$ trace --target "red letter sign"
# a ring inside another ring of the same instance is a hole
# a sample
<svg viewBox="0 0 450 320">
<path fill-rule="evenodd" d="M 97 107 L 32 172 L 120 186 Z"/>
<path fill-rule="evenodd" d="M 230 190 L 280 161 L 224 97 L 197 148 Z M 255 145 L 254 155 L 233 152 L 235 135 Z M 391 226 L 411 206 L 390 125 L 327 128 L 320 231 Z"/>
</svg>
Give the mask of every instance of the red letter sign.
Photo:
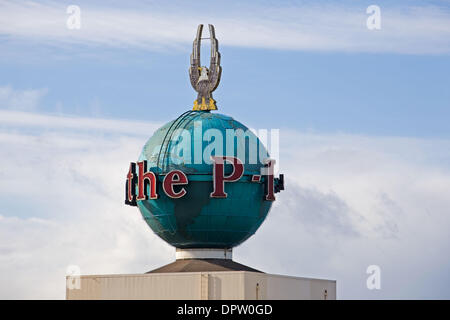
<svg viewBox="0 0 450 320">
<path fill-rule="evenodd" d="M 274 191 L 274 170 L 275 160 L 271 159 L 267 159 L 266 162 L 264 169 L 266 171 L 265 174 L 267 178 L 266 183 L 266 193 L 265 200 L 269 201 L 273 201 L 275 200 Z"/>
<path fill-rule="evenodd" d="M 158 197 L 156 190 L 156 178 L 155 174 L 151 171 L 147 172 L 147 161 L 137 162 L 139 168 L 138 185 L 138 196 L 136 200 L 157 199 Z M 147 186 L 150 185 L 150 197 L 148 196 L 147 191 Z"/>
<path fill-rule="evenodd" d="M 129 171 L 127 175 L 126 188 L 125 187 L 126 192 L 125 197 L 125 204 L 133 206 L 136 206 L 135 184 L 136 178 L 135 167 L 135 163 L 130 163 Z"/>
<path fill-rule="evenodd" d="M 244 170 L 243 164 L 238 158 L 229 156 L 213 156 L 210 158 L 214 161 L 213 174 L 213 191 L 210 195 L 210 197 L 217 198 L 226 198 L 227 194 L 224 189 L 225 182 L 233 182 L 237 181 L 242 177 Z M 225 161 L 230 162 L 233 167 L 233 172 L 229 176 L 225 176 Z"/>
<path fill-rule="evenodd" d="M 168 196 L 175 199 L 183 197 L 186 193 L 186 192 L 185 188 L 182 188 L 179 192 L 175 192 L 173 188 L 174 185 L 184 185 L 188 184 L 188 180 L 187 177 L 182 171 L 178 170 L 171 170 L 165 177 L 163 181 L 163 189 L 167 196 Z"/>
</svg>

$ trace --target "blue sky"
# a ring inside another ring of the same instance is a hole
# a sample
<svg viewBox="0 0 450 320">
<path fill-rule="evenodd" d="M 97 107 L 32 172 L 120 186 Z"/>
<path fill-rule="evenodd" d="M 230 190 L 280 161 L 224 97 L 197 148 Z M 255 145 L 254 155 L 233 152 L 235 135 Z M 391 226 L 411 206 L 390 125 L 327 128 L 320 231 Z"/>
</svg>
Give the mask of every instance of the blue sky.
<svg viewBox="0 0 450 320">
<path fill-rule="evenodd" d="M 136 210 L 122 205 L 124 173 L 130 161 L 135 161 L 143 145 L 155 129 L 191 108 L 196 95 L 188 80 L 189 54 L 198 23 L 215 24 L 223 68 L 222 80 L 214 95 L 220 111 L 254 128 L 280 128 L 280 167 L 290 187 L 280 197 L 257 234 L 235 250 L 235 259 L 265 272 L 337 279 L 339 298 L 449 298 L 448 278 L 450 263 L 442 254 L 450 249 L 447 231 L 450 226 L 450 125 L 450 1 L 303 1 L 107 1 L 0 1 L 0 199 L 4 205 L 0 210 L 0 275 L 0 289 L 1 298 L 64 298 L 64 276 L 67 265 L 78 264 L 84 273 L 127 273 L 148 271 L 173 260 L 173 249 L 156 237 L 142 222 Z M 369 291 L 365 286 L 367 265 L 379 264 L 384 278 L 381 291 Z M 373 3 L 381 8 L 381 30 L 366 29 L 366 8 Z M 81 30 L 68 30 L 66 7 L 72 3 L 81 6 Z M 209 43 L 204 43 L 202 61 L 209 65 Z M 27 201 L 16 201 L 23 198 L 21 192 L 27 193 Z M 38 273 L 41 279 L 30 284 Z"/>
<path fill-rule="evenodd" d="M 172 15 L 180 15 L 186 7 L 188 12 L 198 10 L 211 21 L 215 18 L 228 19 L 238 10 L 243 10 L 242 16 L 256 23 L 264 20 L 265 15 L 257 16 L 258 12 L 279 14 L 274 33 L 309 34 L 316 25 L 296 25 L 295 11 L 306 12 L 312 11 L 308 17 L 312 20 L 316 14 L 325 23 L 329 20 L 333 33 L 324 27 L 317 33 L 325 39 L 342 36 L 342 42 L 348 37 L 368 44 L 361 48 L 352 48 L 344 43 L 315 50 L 314 44 L 297 44 L 302 49 L 290 48 L 283 50 L 289 44 L 282 40 L 279 47 L 258 42 L 254 45 L 246 45 L 244 41 L 258 33 L 257 27 L 245 34 L 245 25 L 239 35 L 243 40 L 226 39 L 220 48 L 222 55 L 223 79 L 215 95 L 223 113 L 230 114 L 255 127 L 283 127 L 333 132 L 425 137 L 449 137 L 450 129 L 446 120 L 450 115 L 450 92 L 447 88 L 450 78 L 448 22 L 439 28 L 441 35 L 425 22 L 420 26 L 419 14 L 410 12 L 418 5 L 423 6 L 424 16 L 429 19 L 439 14 L 441 20 L 450 16 L 450 7 L 447 1 L 402 1 L 393 6 L 386 2 L 379 3 L 382 8 L 382 30 L 370 31 L 365 25 L 367 1 L 333 2 L 250 2 L 225 4 L 218 2 L 176 2 L 166 6 L 156 1 L 118 7 L 119 1 L 105 6 L 100 2 L 80 2 L 84 29 L 88 29 L 91 20 L 99 20 L 105 17 L 89 16 L 91 10 L 110 10 L 111 20 L 118 11 L 127 14 L 140 13 L 150 29 L 153 10 L 165 20 L 168 30 L 178 22 Z M 16 90 L 47 89 L 38 110 L 42 112 L 71 114 L 125 119 L 168 120 L 189 108 L 195 95 L 187 79 L 191 39 L 146 37 L 139 34 L 129 34 L 130 43 L 119 43 L 128 33 L 107 36 L 102 33 L 90 39 L 88 30 L 64 30 L 65 14 L 53 17 L 56 29 L 61 22 L 61 34 L 53 34 L 42 25 L 42 32 L 31 30 L 4 32 L 0 39 L 2 51 L 0 84 L 12 86 Z M 61 4 L 44 2 L 42 9 L 31 9 L 23 4 L 8 10 L 29 12 L 28 19 L 40 26 L 39 16 L 47 17 L 43 12 L 65 7 Z M 404 27 L 405 41 L 389 39 L 390 11 L 403 13 Z M 338 27 L 340 13 L 355 13 L 355 31 L 350 29 L 350 24 Z M 439 52 L 420 54 L 427 47 L 444 46 Z M 227 35 L 218 22 L 216 27 L 219 40 Z M 196 26 L 192 23 L 186 32 L 188 36 L 195 33 Z M 412 24 L 427 34 L 416 36 Z M 170 109 L 157 107 L 167 102 L 170 95 Z M 83 31 L 89 35 L 76 39 Z M 252 12 L 245 13 L 245 8 L 254 8 Z M 285 41 L 295 43 L 297 39 L 293 38 Z M 438 36 L 443 36 L 436 41 L 429 40 Z M 285 12 L 294 7 L 290 15 Z M 279 109 L 287 116 L 281 117 Z M 209 62 L 204 55 L 203 63 Z"/>
<path fill-rule="evenodd" d="M 222 52 L 223 77 L 221 84 L 214 95 L 219 104 L 220 112 L 231 115 L 255 127 L 276 128 L 284 127 L 324 132 L 342 132 L 363 134 L 426 137 L 450 137 L 450 127 L 447 122 L 450 117 L 450 92 L 447 88 L 450 81 L 450 60 L 448 56 L 436 56 L 359 53 L 318 53 L 223 47 Z M 44 88 L 48 90 L 41 102 L 40 112 L 72 114 L 123 119 L 139 119 L 165 121 L 190 108 L 195 94 L 188 81 L 187 69 L 189 61 L 189 50 L 172 54 L 136 52 L 123 52 L 116 49 L 106 52 L 106 62 L 99 57 L 90 58 L 70 57 L 64 61 L 44 61 L 38 64 L 24 64 L 20 61 L 3 61 L 0 81 L 17 89 Z M 161 107 L 169 103 L 170 109 Z"/>
</svg>

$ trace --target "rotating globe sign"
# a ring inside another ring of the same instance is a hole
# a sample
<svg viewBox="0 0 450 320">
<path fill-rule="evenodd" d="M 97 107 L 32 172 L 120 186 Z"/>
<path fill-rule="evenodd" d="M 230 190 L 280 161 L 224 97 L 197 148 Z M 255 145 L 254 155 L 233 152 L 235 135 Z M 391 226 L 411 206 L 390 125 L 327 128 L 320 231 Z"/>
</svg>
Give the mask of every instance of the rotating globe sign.
<svg viewBox="0 0 450 320">
<path fill-rule="evenodd" d="M 284 178 L 281 174 L 277 179 L 274 175 L 274 161 L 259 138 L 243 124 L 226 115 L 215 113 L 217 106 L 212 94 L 219 84 L 221 74 L 220 55 L 213 25 L 209 25 L 211 48 L 211 59 L 209 68 L 201 66 L 200 59 L 201 38 L 203 25 L 199 25 L 194 43 L 189 72 L 191 84 L 198 94 L 191 110 L 187 111 L 158 129 L 145 144 L 137 162 L 130 164 L 125 185 L 125 204 L 138 207 L 146 223 L 158 236 L 173 246 L 180 249 L 201 248 L 229 249 L 240 244 L 256 232 L 265 219 L 275 199 L 275 194 L 284 189 Z"/>
</svg>

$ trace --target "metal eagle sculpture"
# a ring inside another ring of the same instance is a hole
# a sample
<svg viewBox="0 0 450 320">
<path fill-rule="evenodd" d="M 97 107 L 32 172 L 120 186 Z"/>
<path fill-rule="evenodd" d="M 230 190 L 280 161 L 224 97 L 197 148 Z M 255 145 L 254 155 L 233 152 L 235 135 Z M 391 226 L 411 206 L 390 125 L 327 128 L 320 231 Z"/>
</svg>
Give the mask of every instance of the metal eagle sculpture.
<svg viewBox="0 0 450 320">
<path fill-rule="evenodd" d="M 200 58 L 201 38 L 203 26 L 201 23 L 198 27 L 196 37 L 193 43 L 193 51 L 191 55 L 189 73 L 192 87 L 198 92 L 197 98 L 194 102 L 193 110 L 217 110 L 216 102 L 212 97 L 212 93 L 217 87 L 220 81 L 221 73 L 220 58 L 220 54 L 218 50 L 218 42 L 215 36 L 214 26 L 209 23 L 209 29 L 211 45 L 211 52 L 210 65 L 209 69 L 205 66 L 201 66 Z"/>
</svg>

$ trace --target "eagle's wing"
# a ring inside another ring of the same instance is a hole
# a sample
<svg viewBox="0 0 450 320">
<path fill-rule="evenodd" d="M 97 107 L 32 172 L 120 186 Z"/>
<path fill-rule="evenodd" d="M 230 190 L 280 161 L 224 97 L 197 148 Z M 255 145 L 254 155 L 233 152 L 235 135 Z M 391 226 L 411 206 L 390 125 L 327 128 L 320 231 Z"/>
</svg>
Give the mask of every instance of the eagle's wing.
<svg viewBox="0 0 450 320">
<path fill-rule="evenodd" d="M 217 87 L 220 81 L 221 73 L 220 58 L 220 54 L 218 50 L 218 42 L 215 36 L 215 31 L 213 25 L 209 24 L 209 28 L 211 44 L 211 53 L 209 73 L 209 88 L 210 92 L 214 91 Z"/>
<path fill-rule="evenodd" d="M 193 49 L 190 60 L 190 65 L 189 72 L 191 84 L 193 88 L 197 91 L 197 84 L 200 74 L 199 75 L 200 59 L 200 54 L 201 38 L 203 26 L 201 23 L 198 27 L 196 37 L 193 42 Z"/>
</svg>

